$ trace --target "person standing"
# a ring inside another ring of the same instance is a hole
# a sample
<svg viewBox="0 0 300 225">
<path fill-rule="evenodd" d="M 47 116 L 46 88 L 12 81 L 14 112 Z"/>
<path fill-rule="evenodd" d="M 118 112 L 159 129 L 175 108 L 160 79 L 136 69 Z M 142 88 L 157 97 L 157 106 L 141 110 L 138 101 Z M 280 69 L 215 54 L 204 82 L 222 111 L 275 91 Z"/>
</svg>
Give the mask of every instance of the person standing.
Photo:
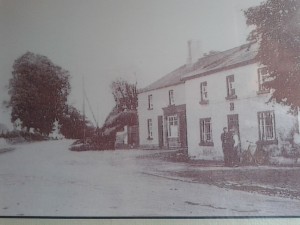
<svg viewBox="0 0 300 225">
<path fill-rule="evenodd" d="M 229 134 L 227 130 L 227 127 L 224 127 L 223 129 L 223 133 L 221 135 L 222 146 L 224 157 L 224 162 L 225 166 L 229 166 L 230 164 L 230 154 L 229 150 L 230 152 L 229 146 L 230 148 L 229 143 Z"/>
</svg>

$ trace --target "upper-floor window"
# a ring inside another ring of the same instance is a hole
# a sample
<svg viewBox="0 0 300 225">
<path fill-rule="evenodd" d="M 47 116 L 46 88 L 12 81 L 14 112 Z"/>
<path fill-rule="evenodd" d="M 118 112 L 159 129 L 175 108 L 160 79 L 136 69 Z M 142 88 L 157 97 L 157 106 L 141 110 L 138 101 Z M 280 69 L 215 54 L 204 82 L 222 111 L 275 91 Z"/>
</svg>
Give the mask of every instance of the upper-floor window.
<svg viewBox="0 0 300 225">
<path fill-rule="evenodd" d="M 200 95 L 201 99 L 200 104 L 207 104 L 208 102 L 208 97 L 207 86 L 207 82 L 205 81 L 206 82 L 201 82 L 200 85 L 200 93 L 201 97 Z"/>
<path fill-rule="evenodd" d="M 152 95 L 148 95 L 148 109 L 153 109 L 153 96 Z"/>
<path fill-rule="evenodd" d="M 174 97 L 174 91 L 173 90 L 169 90 L 169 105 L 174 105 L 175 104 Z"/>
<path fill-rule="evenodd" d="M 265 111 L 263 112 L 258 112 L 258 116 L 259 134 L 259 140 L 265 142 L 272 141 L 276 140 L 275 118 L 275 116 L 274 111 Z"/>
<path fill-rule="evenodd" d="M 230 110 L 230 111 L 234 111 L 234 102 L 230 102 L 230 108 L 229 106 Z"/>
<path fill-rule="evenodd" d="M 148 135 L 148 139 L 152 139 L 153 138 L 152 125 L 152 119 L 148 119 L 147 121 Z"/>
<path fill-rule="evenodd" d="M 212 135 L 212 131 L 211 118 L 202 118 L 204 119 L 200 119 L 200 145 L 213 145 Z"/>
<path fill-rule="evenodd" d="M 263 68 L 258 68 L 258 76 L 259 92 L 257 93 L 264 93 L 269 92 L 269 88 L 268 88 L 263 84 L 268 80 L 269 76 L 268 69 L 267 67 L 261 67 Z"/>
<path fill-rule="evenodd" d="M 230 75 L 226 77 L 227 93 L 227 97 L 225 98 L 229 99 L 232 99 L 237 98 L 234 84 L 234 75 Z"/>
<path fill-rule="evenodd" d="M 178 137 L 178 119 L 177 115 L 173 115 L 175 116 L 168 116 L 168 122 L 167 120 L 168 124 L 167 124 L 168 126 L 168 137 Z"/>
</svg>

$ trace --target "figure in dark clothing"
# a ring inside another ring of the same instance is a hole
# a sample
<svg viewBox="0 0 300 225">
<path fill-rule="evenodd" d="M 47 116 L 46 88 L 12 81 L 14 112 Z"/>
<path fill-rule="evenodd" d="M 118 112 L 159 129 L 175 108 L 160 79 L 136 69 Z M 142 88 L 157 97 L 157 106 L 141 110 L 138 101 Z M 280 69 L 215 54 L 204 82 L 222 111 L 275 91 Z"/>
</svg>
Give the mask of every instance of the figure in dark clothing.
<svg viewBox="0 0 300 225">
<path fill-rule="evenodd" d="M 230 143 L 230 135 L 227 130 L 227 127 L 224 127 L 223 129 L 223 133 L 221 135 L 222 146 L 224 157 L 224 162 L 225 166 L 230 166 L 231 162 L 230 164 L 230 146 L 231 148 Z"/>
</svg>

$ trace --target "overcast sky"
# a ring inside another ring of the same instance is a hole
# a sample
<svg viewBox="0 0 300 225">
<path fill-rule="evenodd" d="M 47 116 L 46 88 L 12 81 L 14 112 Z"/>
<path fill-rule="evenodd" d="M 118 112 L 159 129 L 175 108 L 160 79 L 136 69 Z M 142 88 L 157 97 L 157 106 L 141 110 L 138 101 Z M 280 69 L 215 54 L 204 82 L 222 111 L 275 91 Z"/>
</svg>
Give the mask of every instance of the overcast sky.
<svg viewBox="0 0 300 225">
<path fill-rule="evenodd" d="M 133 81 L 137 80 L 139 87 L 144 87 L 169 72 L 186 63 L 187 55 L 187 41 L 192 38 L 201 40 L 203 53 L 212 50 L 225 50 L 245 43 L 249 29 L 245 24 L 245 19 L 241 10 L 259 4 L 263 0 L 0 0 L 0 102 L 8 98 L 6 87 L 11 76 L 12 65 L 15 59 L 28 51 L 47 56 L 54 63 L 68 70 L 72 76 L 71 81 L 72 91 L 68 101 L 79 109 L 82 110 L 82 76 L 85 76 L 85 88 L 95 114 L 101 125 L 114 104 L 109 85 L 114 78 L 121 77 Z M 7 123 L 10 113 L 1 106 L 0 115 L 0 122 Z M 90 111 L 86 109 L 88 118 L 93 121 Z"/>
</svg>

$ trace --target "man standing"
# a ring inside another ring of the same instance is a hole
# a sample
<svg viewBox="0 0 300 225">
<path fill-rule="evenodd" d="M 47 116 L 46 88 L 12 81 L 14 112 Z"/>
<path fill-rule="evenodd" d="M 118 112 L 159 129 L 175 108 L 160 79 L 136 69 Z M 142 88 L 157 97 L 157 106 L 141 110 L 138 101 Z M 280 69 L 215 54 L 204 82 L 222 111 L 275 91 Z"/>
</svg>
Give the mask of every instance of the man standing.
<svg viewBox="0 0 300 225">
<path fill-rule="evenodd" d="M 229 147 L 230 149 L 229 142 L 229 134 L 227 130 L 227 127 L 224 127 L 223 129 L 223 133 L 221 135 L 222 146 L 224 157 L 224 162 L 225 166 L 229 166 L 230 164 L 230 152 L 228 151 L 230 151 Z"/>
</svg>

